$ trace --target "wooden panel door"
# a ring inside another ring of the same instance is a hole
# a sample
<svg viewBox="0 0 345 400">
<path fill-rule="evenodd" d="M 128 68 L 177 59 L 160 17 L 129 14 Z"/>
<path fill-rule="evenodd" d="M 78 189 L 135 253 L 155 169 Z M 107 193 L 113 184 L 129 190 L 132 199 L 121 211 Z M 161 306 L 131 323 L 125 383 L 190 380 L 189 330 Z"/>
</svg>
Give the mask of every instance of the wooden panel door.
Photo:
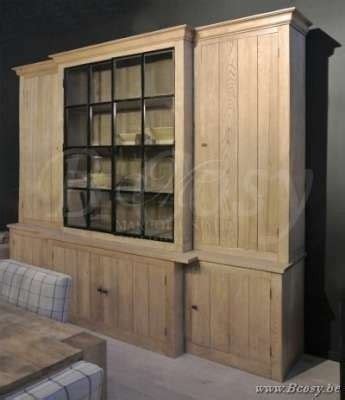
<svg viewBox="0 0 345 400">
<path fill-rule="evenodd" d="M 92 316 L 91 307 L 92 302 L 91 295 L 91 253 L 77 248 L 66 247 L 62 244 L 56 244 L 52 243 L 52 254 L 51 269 L 61 273 L 64 273 L 72 277 L 71 306 L 70 314 L 72 322 L 76 322 L 79 320 L 91 320 Z"/>
<path fill-rule="evenodd" d="M 198 354 L 205 354 L 216 360 L 253 371 L 262 369 L 266 371 L 270 369 L 271 358 L 270 353 L 271 340 L 270 335 L 270 304 L 271 278 L 269 273 L 249 270 L 207 263 L 201 263 L 200 270 L 187 271 L 186 300 L 187 341 L 194 345 L 199 346 Z"/>
<path fill-rule="evenodd" d="M 201 41 L 197 44 L 195 56 L 196 73 L 195 78 L 195 219 L 194 227 L 196 248 L 201 249 L 239 248 L 266 253 L 276 253 L 278 237 L 279 146 L 278 113 L 278 34 L 274 33 L 245 35 L 236 38 L 224 37 L 208 41 Z"/>
</svg>

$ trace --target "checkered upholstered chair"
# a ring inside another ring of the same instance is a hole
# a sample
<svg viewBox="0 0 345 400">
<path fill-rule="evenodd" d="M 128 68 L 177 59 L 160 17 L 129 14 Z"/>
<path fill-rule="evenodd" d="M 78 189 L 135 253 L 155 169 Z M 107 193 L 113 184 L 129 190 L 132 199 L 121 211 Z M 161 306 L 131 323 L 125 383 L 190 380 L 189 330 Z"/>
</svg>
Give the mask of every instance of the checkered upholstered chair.
<svg viewBox="0 0 345 400">
<path fill-rule="evenodd" d="M 61 322 L 66 322 L 68 319 L 68 313 L 72 280 L 70 276 L 36 267 L 10 259 L 0 261 L 0 300 L 4 301 L 24 309 Z"/>
<path fill-rule="evenodd" d="M 68 368 L 56 374 L 51 376 L 44 380 L 6 397 L 5 400 L 101 400 L 103 387 L 104 373 L 101 368 L 93 364 L 82 361 L 72 365 Z"/>
</svg>

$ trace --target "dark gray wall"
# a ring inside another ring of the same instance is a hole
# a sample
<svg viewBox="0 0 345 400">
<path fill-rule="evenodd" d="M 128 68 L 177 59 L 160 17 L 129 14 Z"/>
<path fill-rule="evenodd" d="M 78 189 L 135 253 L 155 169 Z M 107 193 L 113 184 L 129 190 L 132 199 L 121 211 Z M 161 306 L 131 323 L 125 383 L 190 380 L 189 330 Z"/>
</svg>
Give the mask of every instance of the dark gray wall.
<svg viewBox="0 0 345 400">
<path fill-rule="evenodd" d="M 7 223 L 16 221 L 18 196 L 18 81 L 14 73 L 9 70 L 11 66 L 43 60 L 49 54 L 120 37 L 185 23 L 196 26 L 296 5 L 314 24 L 314 30 L 309 34 L 307 42 L 307 166 L 313 179 L 307 206 L 307 249 L 308 253 L 306 277 L 306 348 L 308 352 L 337 358 L 339 354 L 340 311 L 339 300 L 345 278 L 345 255 L 342 248 L 345 244 L 345 156 L 345 90 L 344 86 L 345 54 L 345 0 L 301 0 L 297 1 L 279 0 L 136 0 L 0 0 L 0 215 L 0 226 L 4 227 Z"/>
</svg>

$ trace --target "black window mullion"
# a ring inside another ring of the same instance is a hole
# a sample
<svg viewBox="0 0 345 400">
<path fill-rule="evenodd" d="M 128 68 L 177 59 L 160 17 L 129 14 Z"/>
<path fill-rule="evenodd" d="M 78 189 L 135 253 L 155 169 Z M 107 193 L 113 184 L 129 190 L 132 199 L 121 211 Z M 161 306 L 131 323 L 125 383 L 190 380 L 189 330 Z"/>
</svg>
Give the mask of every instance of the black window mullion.
<svg viewBox="0 0 345 400">
<path fill-rule="evenodd" d="M 115 138 L 116 132 L 115 133 L 116 125 L 116 114 L 115 91 L 115 87 L 114 89 L 115 81 L 115 72 L 116 64 L 114 60 L 112 60 L 112 77 L 111 81 L 112 87 L 112 142 L 111 140 L 112 145 L 111 158 L 112 156 L 111 167 L 111 172 L 112 176 L 111 180 L 112 184 L 112 192 L 111 196 L 112 206 L 112 232 L 114 233 L 116 232 L 117 210 L 117 205 L 115 189 L 116 187 L 116 159 L 115 161 L 116 153 L 116 142 Z"/>
<path fill-rule="evenodd" d="M 141 216 L 141 237 L 145 237 L 145 211 L 144 207 L 145 201 L 145 189 L 144 185 L 145 163 L 145 97 L 144 99 L 145 93 L 145 65 L 144 67 L 145 58 L 143 54 L 141 57 L 141 131 L 142 129 L 141 136 L 141 183 L 141 202 L 140 206 Z"/>
<path fill-rule="evenodd" d="M 90 227 L 90 210 L 91 212 L 90 200 L 91 174 L 91 156 L 89 151 L 91 143 L 91 135 L 92 117 L 93 119 L 92 110 L 90 105 L 91 89 L 91 74 L 92 66 L 90 65 L 88 69 L 88 90 L 87 97 L 88 105 L 87 103 L 88 111 L 88 115 L 87 138 L 87 150 L 88 148 L 87 155 L 87 192 L 86 225 L 88 230 Z"/>
</svg>

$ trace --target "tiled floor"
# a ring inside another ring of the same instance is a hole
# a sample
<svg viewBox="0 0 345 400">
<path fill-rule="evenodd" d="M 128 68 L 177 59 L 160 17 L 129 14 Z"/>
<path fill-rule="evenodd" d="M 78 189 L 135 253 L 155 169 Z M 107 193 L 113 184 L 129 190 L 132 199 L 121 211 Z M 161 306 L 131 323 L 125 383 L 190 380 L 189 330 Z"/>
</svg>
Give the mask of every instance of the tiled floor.
<svg viewBox="0 0 345 400">
<path fill-rule="evenodd" d="M 300 394 L 256 394 L 256 385 L 274 385 L 278 383 L 227 367 L 186 354 L 176 359 L 172 359 L 108 338 L 108 400 L 214 400 L 285 399 L 315 398 L 310 394 L 306 395 Z M 339 366 L 336 362 L 322 360 L 306 355 L 294 370 L 286 384 L 293 382 L 302 385 L 326 385 L 339 383 Z M 331 394 L 324 393 L 316 398 L 334 400 L 340 398 L 339 394 Z"/>
</svg>

